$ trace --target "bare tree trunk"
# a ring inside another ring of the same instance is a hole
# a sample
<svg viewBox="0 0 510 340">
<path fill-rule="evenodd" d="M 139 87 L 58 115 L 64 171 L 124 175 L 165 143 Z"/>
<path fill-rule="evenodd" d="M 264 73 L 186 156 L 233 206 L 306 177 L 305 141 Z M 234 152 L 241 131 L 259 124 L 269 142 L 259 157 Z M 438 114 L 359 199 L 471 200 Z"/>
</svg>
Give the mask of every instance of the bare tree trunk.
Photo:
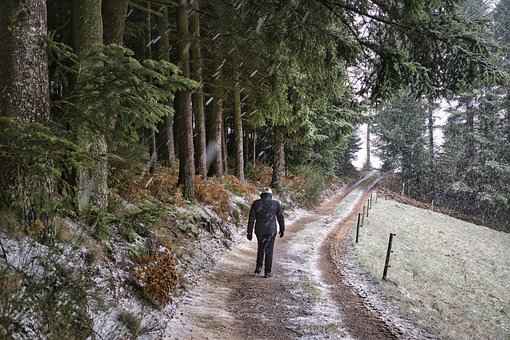
<svg viewBox="0 0 510 340">
<path fill-rule="evenodd" d="M 242 183 L 245 181 L 244 170 L 243 137 L 243 129 L 241 113 L 241 106 L 240 83 L 240 78 L 239 71 L 236 64 L 234 67 L 234 127 L 235 135 L 236 157 L 236 175 Z M 238 63 L 235 60 L 234 63 Z"/>
<path fill-rule="evenodd" d="M 253 135 L 253 163 L 252 167 L 255 168 L 256 164 L 256 159 L 257 155 L 256 152 L 256 148 L 257 134 L 255 129 L 254 128 Z"/>
<path fill-rule="evenodd" d="M 15 117 L 23 121 L 44 121 L 49 119 L 48 57 L 47 52 L 47 17 L 46 0 L 1 0 L 0 5 L 0 40 L 2 44 L 0 51 L 0 115 Z"/>
<path fill-rule="evenodd" d="M 94 136 L 81 135 L 81 142 L 94 160 L 95 164 L 90 168 L 81 168 L 79 172 L 79 182 L 78 205 L 80 210 L 87 209 L 91 203 L 102 209 L 107 207 L 108 201 L 108 186 L 107 182 L 108 176 L 107 145 L 104 135 Z M 80 0 L 78 8 L 79 21 L 78 40 L 79 54 L 83 62 L 87 62 L 86 59 L 87 54 L 97 48 L 101 47 L 103 43 L 103 26 L 101 8 L 101 0 Z"/>
<path fill-rule="evenodd" d="M 435 155 L 434 134 L 434 121 L 433 112 L 434 112 L 432 103 L 431 101 L 429 105 L 428 116 L 428 125 L 429 145 L 430 159 L 432 166 L 434 165 L 435 161 Z"/>
<path fill-rule="evenodd" d="M 146 39 L 145 50 L 145 57 L 151 59 L 152 57 L 152 17 L 151 13 L 152 9 L 152 3 L 149 1 L 147 1 L 146 6 L 147 6 L 147 10 L 145 14 L 146 23 L 145 28 Z M 149 167 L 151 174 L 156 166 L 158 161 L 157 142 L 156 132 L 153 128 L 149 132 L 149 150 L 150 156 Z"/>
<path fill-rule="evenodd" d="M 169 166 L 171 167 L 175 166 L 176 160 L 176 154 L 175 150 L 176 148 L 175 144 L 174 127 L 174 116 L 172 115 L 173 116 L 168 116 L 166 120 L 167 124 L 167 136 L 168 156 Z"/>
<path fill-rule="evenodd" d="M 433 101 L 429 99 L 428 116 L 428 127 L 429 147 L 430 157 L 431 185 L 432 192 L 434 193 L 435 189 L 435 156 L 434 133 L 434 119 L 433 114 L 434 112 Z"/>
<path fill-rule="evenodd" d="M 282 177 L 285 165 L 285 153 L 283 127 L 273 127 L 273 168 L 271 186 L 276 189 L 280 189 L 281 185 L 281 177 Z"/>
<path fill-rule="evenodd" d="M 370 122 L 371 121 L 367 122 L 366 145 L 366 160 L 365 169 L 369 170 L 370 168 L 371 170 L 371 154 L 370 135 L 370 129 L 371 125 Z"/>
<path fill-rule="evenodd" d="M 78 51 L 82 57 L 93 50 L 103 46 L 103 23 L 101 10 L 102 4 L 102 0 L 78 0 L 79 4 L 78 9 L 78 18 L 79 22 L 78 37 Z"/>
<path fill-rule="evenodd" d="M 1 0 L 0 5 L 0 41 L 3 45 L 0 49 L 0 116 L 6 116 L 22 122 L 35 122 L 46 123 L 50 118 L 47 41 L 47 13 L 46 0 L 21 1 L 17 0 Z M 13 183 L 0 182 L 0 190 L 12 193 L 13 200 L 22 207 L 22 213 L 26 223 L 33 223 L 37 218 L 49 228 L 51 224 L 48 214 L 49 202 L 54 201 L 54 178 L 50 170 L 51 163 L 48 155 L 40 155 L 39 169 L 43 168 L 47 171 L 36 173 L 31 169 L 26 169 L 19 166 Z M 54 237 L 54 229 L 47 229 L 48 237 Z"/>
<path fill-rule="evenodd" d="M 103 16 L 106 20 L 104 20 L 104 40 L 105 44 L 111 44 L 124 45 L 124 36 L 126 20 L 128 8 L 128 0 L 103 0 L 102 6 Z"/>
<path fill-rule="evenodd" d="M 221 129 L 221 139 L 222 147 L 223 167 L 223 171 L 225 175 L 228 175 L 228 153 L 226 137 L 227 138 L 228 127 L 226 126 L 226 122 L 224 112 L 222 116 Z"/>
<path fill-rule="evenodd" d="M 195 173 L 194 158 L 193 133 L 193 119 L 191 101 L 191 91 L 179 91 L 176 96 L 177 105 L 178 109 L 176 117 L 179 121 L 180 145 L 180 173 L 179 177 L 182 179 L 183 187 L 183 194 L 186 199 L 194 200 L 194 190 L 193 177 Z M 190 54 L 189 35 L 189 24 L 188 15 L 189 5 L 187 0 L 180 0 L 177 10 L 177 29 L 179 37 L 179 65 L 185 77 L 190 77 L 190 69 L 189 58 Z"/>
<path fill-rule="evenodd" d="M 150 59 L 152 56 L 152 15 L 151 17 L 152 6 L 150 1 L 146 1 L 147 10 L 145 13 L 145 33 L 146 37 L 145 50 L 145 57 Z"/>
<path fill-rule="evenodd" d="M 162 161 L 167 162 L 169 167 L 173 167 L 176 161 L 175 150 L 173 125 L 174 117 L 173 115 L 169 115 L 158 125 L 157 142 L 158 158 Z M 164 5 L 161 9 L 162 16 L 158 20 L 158 28 L 161 38 L 160 37 L 159 58 L 163 60 L 170 61 L 170 51 L 169 30 L 168 9 Z M 170 105 L 174 105 L 171 102 Z"/>
<path fill-rule="evenodd" d="M 466 104 L 466 126 L 468 134 L 468 138 L 466 147 L 467 155 L 467 162 L 471 162 L 474 160 L 475 152 L 474 130 L 474 114 L 473 99 L 469 98 Z"/>
<path fill-rule="evenodd" d="M 211 161 L 212 170 L 211 173 L 219 177 L 223 176 L 224 172 L 222 151 L 222 146 L 223 104 L 223 100 L 221 92 L 217 87 L 214 92 L 212 113 L 210 121 L 208 156 L 207 156 Z"/>
<path fill-rule="evenodd" d="M 244 124 L 243 125 L 243 148 L 244 164 L 246 165 L 250 158 L 251 152 L 251 143 L 252 137 L 250 133 L 246 132 L 246 128 Z"/>
<path fill-rule="evenodd" d="M 72 13 L 71 17 L 72 23 L 72 46 L 75 52 L 78 53 L 79 49 L 80 19 L 79 9 L 80 5 L 80 0 L 72 0 Z"/>
<path fill-rule="evenodd" d="M 193 13 L 191 17 L 191 29 L 193 40 L 191 45 L 192 65 L 192 78 L 200 84 L 200 86 L 193 95 L 193 108 L 195 116 L 197 135 L 196 155 L 197 159 L 198 174 L 205 178 L 207 177 L 206 141 L 205 112 L 203 88 L 203 72 L 200 36 L 200 7 L 199 0 L 194 0 L 192 5 L 193 9 Z"/>
<path fill-rule="evenodd" d="M 159 17 L 157 19 L 158 30 L 160 35 L 159 46 L 159 57 L 161 60 L 170 61 L 170 37 L 169 33 L 170 29 L 169 25 L 168 8 L 163 5 L 160 10 L 162 15 Z"/>
<path fill-rule="evenodd" d="M 158 158 L 162 164 L 168 167 L 173 168 L 176 164 L 175 144 L 174 129 L 174 116 L 175 115 L 171 114 L 164 118 L 162 122 L 158 124 L 157 142 Z"/>
</svg>

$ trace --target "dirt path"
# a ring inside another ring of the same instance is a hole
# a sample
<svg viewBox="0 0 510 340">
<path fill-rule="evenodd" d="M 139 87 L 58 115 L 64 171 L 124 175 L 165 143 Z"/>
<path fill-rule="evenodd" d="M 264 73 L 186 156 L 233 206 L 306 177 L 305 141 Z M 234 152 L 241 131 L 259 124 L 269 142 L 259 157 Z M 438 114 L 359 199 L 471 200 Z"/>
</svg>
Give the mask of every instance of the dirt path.
<svg viewBox="0 0 510 340">
<path fill-rule="evenodd" d="M 340 244 L 336 235 L 342 235 L 342 226 L 356 210 L 373 180 L 369 178 L 359 182 L 352 188 L 324 202 L 319 208 L 300 217 L 289 225 L 285 237 L 276 241 L 272 278 L 267 279 L 253 274 L 256 251 L 256 242 L 242 242 L 222 260 L 202 284 L 191 292 L 179 310 L 177 317 L 167 326 L 168 339 L 343 339 L 393 339 L 393 335 L 379 319 L 366 309 L 349 287 L 342 285 L 333 256 L 342 254 L 329 251 L 332 240 Z"/>
</svg>

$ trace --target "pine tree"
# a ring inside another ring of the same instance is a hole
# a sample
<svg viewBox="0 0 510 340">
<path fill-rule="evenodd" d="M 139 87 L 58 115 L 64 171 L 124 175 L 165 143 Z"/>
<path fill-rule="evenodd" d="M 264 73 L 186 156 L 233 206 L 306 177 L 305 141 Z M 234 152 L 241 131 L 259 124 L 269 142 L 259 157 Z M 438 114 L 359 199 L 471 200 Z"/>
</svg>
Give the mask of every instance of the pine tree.
<svg viewBox="0 0 510 340">
<path fill-rule="evenodd" d="M 224 105 L 223 92 L 219 83 L 215 83 L 215 89 L 213 93 L 212 104 L 213 107 L 211 111 L 209 136 L 209 143 L 210 147 L 208 151 L 210 159 L 212 159 L 212 174 L 221 177 L 224 173 L 222 137 L 223 135 L 223 127 Z"/>
<path fill-rule="evenodd" d="M 379 138 L 379 147 L 381 151 L 381 157 L 386 168 L 395 169 L 400 170 L 402 180 L 409 189 L 412 196 L 419 198 L 425 198 L 428 193 L 426 166 L 427 157 L 425 151 L 426 140 L 425 136 L 426 126 L 426 118 L 427 112 L 425 103 L 409 94 L 405 94 L 400 97 L 387 104 L 375 117 L 374 122 L 374 130 Z"/>
<path fill-rule="evenodd" d="M 180 142 L 179 143 L 180 173 L 179 171 L 180 182 L 183 184 L 183 192 L 185 199 L 194 200 L 194 182 L 193 177 L 195 174 L 193 132 L 193 123 L 191 91 L 179 91 L 176 96 L 176 117 Z M 177 10 L 177 29 L 179 37 L 178 49 L 179 55 L 179 65 L 185 77 L 190 77 L 190 46 L 189 23 L 189 11 L 190 7 L 187 0 L 180 0 Z"/>
<path fill-rule="evenodd" d="M 14 117 L 24 121 L 45 121 L 49 119 L 49 96 L 47 42 L 47 16 L 45 0 L 24 1 L 12 0 L 5 0 L 0 5 L 0 39 L 4 45 L 0 52 L 0 90 L 0 115 Z"/>
<path fill-rule="evenodd" d="M 79 170 L 79 178 L 78 205 L 80 210 L 85 210 L 92 204 L 102 209 L 106 208 L 108 203 L 108 174 L 107 145 L 106 140 L 104 135 L 94 136 L 87 134 L 81 136 L 81 142 L 94 160 L 94 164 L 90 167 L 84 167 Z M 78 39 L 77 44 L 80 58 L 83 63 L 87 63 L 87 56 L 103 46 L 103 20 L 101 11 L 102 5 L 101 0 L 84 0 L 79 2 L 78 11 L 79 20 Z M 80 77 L 77 82 L 81 82 Z"/>
<path fill-rule="evenodd" d="M 13 145 L 20 149 L 13 154 L 15 161 L 6 160 L 5 155 L 9 153 L 8 143 L 13 143 L 9 139 L 9 134 L 17 137 L 27 134 L 29 138 L 37 140 L 37 134 L 48 133 L 39 127 L 49 125 L 50 115 L 50 105 L 47 45 L 48 38 L 47 9 L 45 0 L 24 1 L 8 0 L 0 2 L 0 40 L 4 44 L 0 51 L 0 118 L 8 118 L 2 121 L 2 129 L 7 125 L 8 131 L 3 131 L 0 139 L 1 151 L 0 192 L 3 199 L 8 195 L 8 204 L 21 207 L 23 222 L 33 223 L 35 219 L 46 217 L 48 221 L 49 206 L 54 199 L 55 179 L 52 169 L 50 150 L 46 150 L 43 145 L 36 145 L 38 154 L 23 155 L 28 151 L 35 154 L 35 150 L 24 145 Z M 39 131 L 31 135 L 34 124 Z M 11 131 L 16 128 L 22 131 Z"/>
<path fill-rule="evenodd" d="M 194 0 L 192 3 L 191 28 L 192 41 L 191 46 L 191 54 L 192 58 L 191 62 L 192 74 L 193 79 L 198 82 L 200 87 L 194 92 L 192 97 L 196 126 L 197 135 L 196 142 L 196 157 L 198 174 L 205 178 L 207 177 L 206 134 L 205 112 L 203 86 L 203 65 L 201 47 L 201 27 L 200 22 L 201 18 L 200 13 L 200 7 L 199 0 Z"/>
<path fill-rule="evenodd" d="M 174 115 L 170 113 L 158 126 L 157 140 L 158 150 L 158 158 L 164 165 L 165 161 L 169 167 L 174 167 L 176 160 L 174 134 Z M 170 26 L 169 28 L 168 8 L 165 6 L 161 6 L 161 15 L 158 19 L 158 30 L 160 35 L 159 56 L 160 60 L 170 61 L 170 41 L 169 34 Z"/>
<path fill-rule="evenodd" d="M 113 44 L 124 45 L 124 36 L 128 6 L 128 0 L 103 0 L 102 9 L 103 17 L 107 19 L 104 20 L 104 40 L 105 44 Z"/>
<path fill-rule="evenodd" d="M 243 126 L 241 110 L 241 96 L 240 73 L 238 66 L 239 61 L 238 62 L 237 57 L 234 61 L 233 93 L 234 97 L 234 131 L 235 135 L 236 155 L 236 175 L 242 183 L 245 181 L 244 170 L 244 152 L 243 143 L 244 139 L 243 130 Z"/>
</svg>

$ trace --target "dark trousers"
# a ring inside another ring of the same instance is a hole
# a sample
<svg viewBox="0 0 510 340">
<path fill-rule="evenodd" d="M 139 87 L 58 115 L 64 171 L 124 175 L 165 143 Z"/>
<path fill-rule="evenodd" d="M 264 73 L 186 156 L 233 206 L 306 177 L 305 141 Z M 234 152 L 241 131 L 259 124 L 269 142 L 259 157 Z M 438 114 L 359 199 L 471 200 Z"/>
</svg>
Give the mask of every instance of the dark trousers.
<svg viewBox="0 0 510 340">
<path fill-rule="evenodd" d="M 261 235 L 257 237 L 258 246 L 257 253 L 257 259 L 256 266 L 257 270 L 260 270 L 264 262 L 265 266 L 265 273 L 271 273 L 273 252 L 276 235 Z"/>
</svg>

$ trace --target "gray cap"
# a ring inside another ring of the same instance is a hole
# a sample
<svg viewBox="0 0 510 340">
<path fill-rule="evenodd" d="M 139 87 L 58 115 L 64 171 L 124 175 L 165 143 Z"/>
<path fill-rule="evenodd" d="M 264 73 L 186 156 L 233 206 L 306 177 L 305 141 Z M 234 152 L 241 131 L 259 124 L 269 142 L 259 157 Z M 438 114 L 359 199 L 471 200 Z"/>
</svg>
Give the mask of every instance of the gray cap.
<svg viewBox="0 0 510 340">
<path fill-rule="evenodd" d="M 270 187 L 266 187 L 262 189 L 261 194 L 261 195 L 264 194 L 272 194 L 272 191 Z"/>
</svg>

